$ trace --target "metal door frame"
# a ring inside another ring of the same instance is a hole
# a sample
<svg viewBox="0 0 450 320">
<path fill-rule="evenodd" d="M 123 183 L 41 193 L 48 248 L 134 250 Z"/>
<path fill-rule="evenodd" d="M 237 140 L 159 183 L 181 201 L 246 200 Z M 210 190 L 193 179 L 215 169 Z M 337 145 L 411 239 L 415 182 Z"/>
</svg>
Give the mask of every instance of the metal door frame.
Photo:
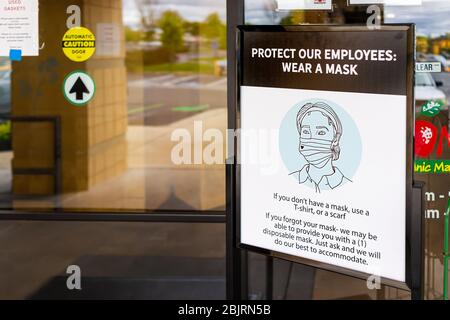
<svg viewBox="0 0 450 320">
<path fill-rule="evenodd" d="M 230 213 L 233 209 L 232 197 L 227 188 L 225 211 L 204 211 L 198 210 L 188 211 L 166 210 L 148 210 L 141 212 L 132 211 L 128 212 L 123 211 L 113 212 L 86 211 L 80 212 L 58 208 L 50 212 L 35 212 L 28 210 L 17 212 L 12 209 L 0 209 L 0 221 L 70 221 L 85 222 L 89 221 L 102 222 L 143 222 L 166 223 L 226 223 L 226 298 L 234 300 L 247 298 L 246 285 L 246 254 L 233 246 L 232 241 L 235 232 L 233 215 Z M 234 61 L 236 55 L 235 32 L 236 26 L 244 23 L 244 0 L 226 0 L 227 16 L 227 36 L 228 46 L 227 55 L 228 61 Z M 229 89 L 227 93 L 228 127 L 233 129 L 235 115 L 234 110 L 235 92 Z M 56 120 L 55 131 L 55 164 L 59 164 L 60 154 L 56 151 L 61 149 L 60 140 L 60 123 Z M 233 63 L 228 63 L 227 70 L 227 80 L 228 88 L 234 88 L 236 80 Z M 232 183 L 233 175 L 233 166 L 226 163 L 226 184 Z M 55 197 L 59 199 L 60 187 L 60 181 L 56 181 L 55 186 Z M 35 121 L 35 119 L 17 119 L 17 121 Z M 45 121 L 54 121 L 46 118 Z"/>
</svg>

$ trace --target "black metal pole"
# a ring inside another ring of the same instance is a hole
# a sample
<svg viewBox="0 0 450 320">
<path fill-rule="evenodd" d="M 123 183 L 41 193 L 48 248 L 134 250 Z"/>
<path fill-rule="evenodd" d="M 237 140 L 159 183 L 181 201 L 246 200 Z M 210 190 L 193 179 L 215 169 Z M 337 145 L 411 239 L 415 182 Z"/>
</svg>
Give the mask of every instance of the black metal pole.
<svg viewBox="0 0 450 320">
<path fill-rule="evenodd" d="M 411 239 L 411 285 L 411 300 L 423 300 L 425 291 L 424 288 L 424 273 L 425 275 L 424 261 L 425 257 L 424 252 L 424 211 L 425 209 L 424 202 L 425 204 L 423 191 L 424 183 L 416 181 L 414 183 L 412 202 L 412 213 L 410 229 Z"/>
<path fill-rule="evenodd" d="M 274 267 L 274 261 L 273 257 L 267 256 L 266 259 L 266 300 L 273 300 L 273 285 Z"/>
<path fill-rule="evenodd" d="M 61 121 L 61 117 L 55 117 L 54 126 L 54 161 L 55 175 L 54 182 L 55 204 L 55 210 L 58 211 L 62 208 L 62 140 Z"/>
<path fill-rule="evenodd" d="M 247 251 L 238 249 L 236 245 L 237 233 L 239 231 L 236 226 L 235 193 L 236 177 L 235 172 L 236 160 L 233 141 L 228 149 L 230 153 L 227 158 L 226 173 L 227 179 L 226 183 L 227 195 L 226 244 L 226 293 L 227 299 L 236 300 L 247 299 L 248 295 L 247 290 Z M 235 67 L 236 58 L 236 26 L 244 24 L 244 0 L 227 0 L 227 81 L 228 129 L 232 130 L 236 129 L 237 74 Z"/>
</svg>

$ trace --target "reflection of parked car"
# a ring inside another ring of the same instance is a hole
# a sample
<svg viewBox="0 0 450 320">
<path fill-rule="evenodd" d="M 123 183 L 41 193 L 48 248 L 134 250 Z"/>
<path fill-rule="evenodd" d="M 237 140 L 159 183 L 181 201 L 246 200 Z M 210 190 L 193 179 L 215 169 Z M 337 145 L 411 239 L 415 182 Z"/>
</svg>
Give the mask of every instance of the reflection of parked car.
<svg viewBox="0 0 450 320">
<path fill-rule="evenodd" d="M 442 70 L 448 72 L 450 72 L 450 60 L 447 60 L 444 56 L 440 55 L 439 55 L 432 54 L 428 55 L 429 60 L 434 60 L 432 61 L 440 62 L 442 66 Z"/>
<path fill-rule="evenodd" d="M 431 100 L 438 101 L 442 102 L 444 106 L 442 111 L 448 110 L 448 101 L 444 92 L 437 88 L 444 84 L 441 82 L 436 82 L 433 78 L 430 73 L 416 73 L 415 98 L 416 112 L 420 112 L 420 107 L 427 102 Z"/>
<path fill-rule="evenodd" d="M 9 70 L 0 70 L 0 115 L 2 115 L 9 114 L 11 110 L 11 79 L 10 81 L 11 71 Z"/>
<path fill-rule="evenodd" d="M 220 60 L 215 62 L 214 72 L 216 76 L 225 76 L 227 73 L 227 61 L 225 58 L 224 60 Z"/>
<path fill-rule="evenodd" d="M 417 61 L 422 62 L 427 62 L 427 56 L 426 54 L 421 52 L 417 52 L 416 57 Z"/>
</svg>

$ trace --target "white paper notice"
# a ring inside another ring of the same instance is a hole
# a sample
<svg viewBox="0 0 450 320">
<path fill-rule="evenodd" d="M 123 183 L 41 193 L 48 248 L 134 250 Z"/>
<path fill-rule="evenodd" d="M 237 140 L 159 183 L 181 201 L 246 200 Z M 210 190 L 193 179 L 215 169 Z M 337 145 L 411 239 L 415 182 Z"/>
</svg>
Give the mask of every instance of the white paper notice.
<svg viewBox="0 0 450 320">
<path fill-rule="evenodd" d="M 97 39 L 97 47 L 96 52 L 97 56 L 111 56 L 116 57 L 120 55 L 121 51 L 121 30 L 119 25 L 111 23 L 98 23 L 97 26 L 97 31 L 96 35 Z"/>
<path fill-rule="evenodd" d="M 363 4 L 367 5 L 372 4 L 382 4 L 394 6 L 403 6 L 410 5 L 408 6 L 422 5 L 422 0 L 349 0 L 349 4 L 352 5 Z"/>
<path fill-rule="evenodd" d="M 22 50 L 22 56 L 37 56 L 39 52 L 39 33 L 38 0 L 0 0 L 0 56 L 9 56 L 11 50 Z"/>
<path fill-rule="evenodd" d="M 332 8 L 332 0 L 278 0 L 278 10 L 331 10 Z"/>
</svg>

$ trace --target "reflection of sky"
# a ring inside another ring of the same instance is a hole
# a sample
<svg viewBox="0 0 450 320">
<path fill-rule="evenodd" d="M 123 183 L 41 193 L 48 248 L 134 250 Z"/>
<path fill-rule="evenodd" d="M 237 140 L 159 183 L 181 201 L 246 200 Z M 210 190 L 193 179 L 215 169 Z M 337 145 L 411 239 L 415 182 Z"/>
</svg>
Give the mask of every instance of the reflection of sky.
<svg viewBox="0 0 450 320">
<path fill-rule="evenodd" d="M 406 23 L 411 22 L 416 23 L 417 29 L 417 33 L 423 35 L 439 36 L 450 32 L 450 21 L 449 17 L 450 13 L 450 0 L 423 0 L 422 6 L 386 7 L 385 11 L 387 23 Z"/>
<path fill-rule="evenodd" d="M 245 0 L 245 17 L 246 23 L 248 23 L 256 25 L 261 24 L 278 24 L 282 16 L 286 15 L 286 13 L 275 12 L 276 4 L 276 0 Z"/>
<path fill-rule="evenodd" d="M 386 6 L 385 11 L 386 23 L 417 23 L 417 34 L 437 36 L 450 33 L 450 0 L 423 0 L 422 6 Z M 155 16 L 159 16 L 164 10 L 177 10 L 186 20 L 195 21 L 203 21 L 207 15 L 213 12 L 218 12 L 225 22 L 226 16 L 226 0 L 123 0 L 124 6 L 123 11 L 125 23 L 132 26 L 138 26 L 139 22 L 139 13 L 135 4 L 138 1 L 146 1 L 152 4 Z M 245 7 L 246 23 L 259 24 L 271 24 L 278 23 L 279 19 L 286 14 L 274 12 L 276 0 L 245 0 Z"/>
<path fill-rule="evenodd" d="M 439 36 L 450 32 L 450 0 L 423 0 L 421 6 L 385 6 L 386 23 L 416 23 L 417 27 L 417 33 L 426 35 Z M 277 13 L 272 9 L 275 5 L 275 0 L 246 0 L 246 22 L 253 24 L 273 24 L 279 21 L 281 14 Z"/>
<path fill-rule="evenodd" d="M 146 0 L 147 3 L 153 4 L 150 6 L 153 11 L 155 16 L 158 17 L 163 12 L 167 10 L 177 10 L 183 18 L 190 21 L 202 21 L 211 13 L 218 12 L 224 22 L 226 19 L 226 0 Z M 143 1 L 141 0 L 123 0 L 123 12 L 125 24 L 131 26 L 135 27 L 139 25 L 140 15 L 136 5 L 136 1 Z"/>
</svg>

